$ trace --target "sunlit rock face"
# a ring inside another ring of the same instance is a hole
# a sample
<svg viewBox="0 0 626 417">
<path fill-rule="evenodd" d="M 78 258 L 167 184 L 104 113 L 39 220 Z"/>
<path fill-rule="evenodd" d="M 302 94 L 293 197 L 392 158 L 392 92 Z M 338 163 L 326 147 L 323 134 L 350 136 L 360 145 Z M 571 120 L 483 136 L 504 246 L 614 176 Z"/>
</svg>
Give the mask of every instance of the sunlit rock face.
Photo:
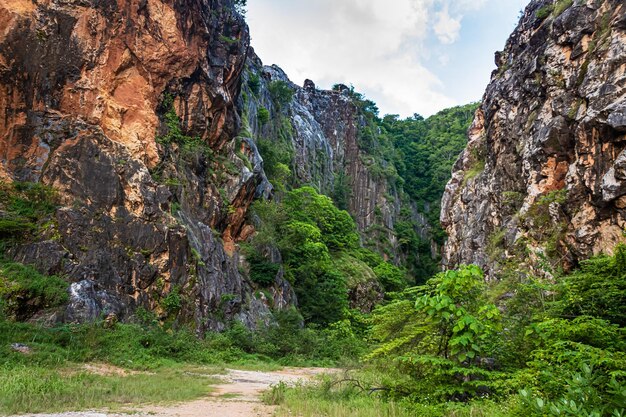
<svg viewBox="0 0 626 417">
<path fill-rule="evenodd" d="M 607 252 L 624 239 L 626 196 L 626 5 L 620 0 L 575 0 L 571 6 L 565 1 L 534 0 L 526 9 L 518 26 L 507 42 L 504 51 L 496 53 L 496 66 L 469 133 L 469 144 L 457 162 L 443 198 L 441 220 L 449 236 L 444 251 L 444 263 L 449 269 L 466 262 L 483 266 L 493 277 L 510 261 L 527 266 L 531 272 L 550 275 L 560 267 L 567 269 L 593 254 Z"/>
<path fill-rule="evenodd" d="M 60 191 L 62 203 L 49 230 L 37 241 L 14 249 L 12 255 L 23 262 L 34 263 L 45 272 L 63 274 L 73 282 L 66 319 L 72 321 L 93 320 L 113 313 L 123 320 L 139 306 L 155 312 L 159 317 L 194 323 L 198 332 L 220 328 L 234 318 L 251 327 L 268 322 L 273 302 L 280 308 L 295 302 L 290 286 L 277 277 L 274 300 L 256 298 L 254 288 L 242 272 L 236 244 L 254 230 L 246 222 L 246 212 L 253 198 L 267 196 L 272 189 L 263 172 L 262 161 L 253 142 L 236 139 L 241 124 L 236 104 L 249 45 L 248 28 L 229 0 L 177 0 L 59 1 L 1 0 L 0 5 L 0 129 L 0 175 L 4 180 L 40 181 Z M 161 144 L 156 139 L 168 132 L 168 114 L 174 116 L 182 134 L 205 145 L 191 151 L 179 143 Z"/>
</svg>

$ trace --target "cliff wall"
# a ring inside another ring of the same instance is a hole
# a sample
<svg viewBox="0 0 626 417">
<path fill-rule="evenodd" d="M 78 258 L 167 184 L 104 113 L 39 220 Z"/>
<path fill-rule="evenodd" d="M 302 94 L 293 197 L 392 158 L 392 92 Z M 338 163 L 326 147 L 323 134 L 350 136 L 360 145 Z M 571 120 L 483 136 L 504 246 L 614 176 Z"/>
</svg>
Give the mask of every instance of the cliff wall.
<svg viewBox="0 0 626 417">
<path fill-rule="evenodd" d="M 496 66 L 469 133 L 469 144 L 457 162 L 443 198 L 441 220 L 449 236 L 444 251 L 444 265 L 449 268 L 465 263 L 477 263 L 493 275 L 510 261 L 527 266 L 531 272 L 550 275 L 559 268 L 569 269 L 590 255 L 611 251 L 616 244 L 623 241 L 626 216 L 626 178 L 623 167 L 626 159 L 626 9 L 623 1 L 563 1 L 534 0 L 528 6 L 503 51 L 496 54 Z"/>
<path fill-rule="evenodd" d="M 10 181 L 43 182 L 61 193 L 61 205 L 46 232 L 11 249 L 13 258 L 36 265 L 45 272 L 63 274 L 71 281 L 71 298 L 65 320 L 87 321 L 111 313 L 123 318 L 140 306 L 156 312 L 163 318 L 195 322 L 198 332 L 221 328 L 227 320 L 239 319 L 251 327 L 270 318 L 269 302 L 256 298 L 251 284 L 240 272 L 235 242 L 251 231 L 244 226 L 245 211 L 255 197 L 271 191 L 253 143 L 243 147 L 253 165 L 250 170 L 234 150 L 240 119 L 235 105 L 249 45 L 248 28 L 230 0 L 192 0 L 48 1 L 14 0 L 0 2 L 0 100 L 3 116 L 0 120 L 0 175 Z M 277 281 L 275 303 L 283 306 L 292 302 L 288 285 Z"/>
</svg>

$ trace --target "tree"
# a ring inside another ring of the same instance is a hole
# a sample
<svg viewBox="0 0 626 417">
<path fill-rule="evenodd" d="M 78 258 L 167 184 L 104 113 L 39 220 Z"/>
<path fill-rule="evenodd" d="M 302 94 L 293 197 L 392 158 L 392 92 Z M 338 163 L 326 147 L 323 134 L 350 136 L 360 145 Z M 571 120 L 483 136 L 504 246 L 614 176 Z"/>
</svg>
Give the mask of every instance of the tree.
<svg viewBox="0 0 626 417">
<path fill-rule="evenodd" d="M 329 197 L 319 194 L 313 187 L 302 187 L 286 194 L 283 203 L 291 218 L 304 222 L 316 225 L 321 232 L 323 242 L 328 246 L 329 250 L 335 250 L 355 248 L 359 245 L 359 237 L 356 231 L 356 226 L 354 221 L 348 213 L 344 210 L 340 210 L 334 206 L 333 202 Z"/>
<path fill-rule="evenodd" d="M 402 370 L 413 379 L 413 388 L 419 396 L 420 389 L 444 400 L 469 398 L 489 386 L 490 373 L 481 367 L 479 358 L 491 355 L 493 337 L 500 328 L 500 314 L 495 305 L 486 302 L 483 291 L 485 287 L 484 276 L 479 267 L 472 265 L 438 274 L 423 286 L 405 290 L 405 296 L 385 306 L 377 308 L 374 315 L 373 336 L 383 344 L 369 355 L 370 359 L 376 358 L 395 359 Z"/>
</svg>

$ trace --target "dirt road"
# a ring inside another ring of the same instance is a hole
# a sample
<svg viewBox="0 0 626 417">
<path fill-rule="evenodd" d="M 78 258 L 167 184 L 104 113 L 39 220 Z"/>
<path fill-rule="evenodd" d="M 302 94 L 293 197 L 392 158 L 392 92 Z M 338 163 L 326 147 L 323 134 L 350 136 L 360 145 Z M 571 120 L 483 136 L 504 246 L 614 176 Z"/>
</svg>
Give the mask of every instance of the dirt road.
<svg viewBox="0 0 626 417">
<path fill-rule="evenodd" d="M 332 372 L 332 370 L 321 368 L 285 368 L 279 371 L 264 372 L 256 371 L 247 371 L 228 369 L 226 374 L 217 376 L 224 382 L 214 386 L 213 390 L 209 396 L 192 401 L 168 405 L 149 405 L 142 407 L 134 407 L 125 413 L 112 413 L 96 411 L 59 413 L 55 414 L 37 414 L 20 417 L 127 417 L 131 415 L 135 417 L 271 417 L 276 407 L 266 405 L 261 402 L 261 393 L 281 381 L 289 385 L 309 381 L 318 374 Z"/>
</svg>

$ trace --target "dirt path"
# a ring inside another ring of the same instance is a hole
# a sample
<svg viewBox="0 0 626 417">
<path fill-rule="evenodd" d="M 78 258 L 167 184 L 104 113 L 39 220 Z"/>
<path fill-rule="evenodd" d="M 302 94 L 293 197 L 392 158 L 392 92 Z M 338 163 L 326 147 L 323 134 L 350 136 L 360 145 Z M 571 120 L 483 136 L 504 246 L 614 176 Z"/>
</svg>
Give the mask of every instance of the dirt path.
<svg viewBox="0 0 626 417">
<path fill-rule="evenodd" d="M 125 413 L 111 413 L 94 411 L 80 412 L 70 412 L 54 414 L 41 414 L 22 416 L 20 417 L 127 417 L 131 415 L 135 417 L 272 417 L 275 407 L 266 405 L 261 402 L 261 393 L 281 381 L 289 385 L 309 381 L 318 374 L 333 372 L 333 369 L 319 368 L 285 368 L 279 371 L 266 372 L 254 371 L 247 371 L 228 369 L 226 374 L 215 376 L 221 379 L 223 383 L 216 385 L 209 396 L 193 401 L 168 405 L 150 405 L 143 407 L 134 407 Z"/>
</svg>

